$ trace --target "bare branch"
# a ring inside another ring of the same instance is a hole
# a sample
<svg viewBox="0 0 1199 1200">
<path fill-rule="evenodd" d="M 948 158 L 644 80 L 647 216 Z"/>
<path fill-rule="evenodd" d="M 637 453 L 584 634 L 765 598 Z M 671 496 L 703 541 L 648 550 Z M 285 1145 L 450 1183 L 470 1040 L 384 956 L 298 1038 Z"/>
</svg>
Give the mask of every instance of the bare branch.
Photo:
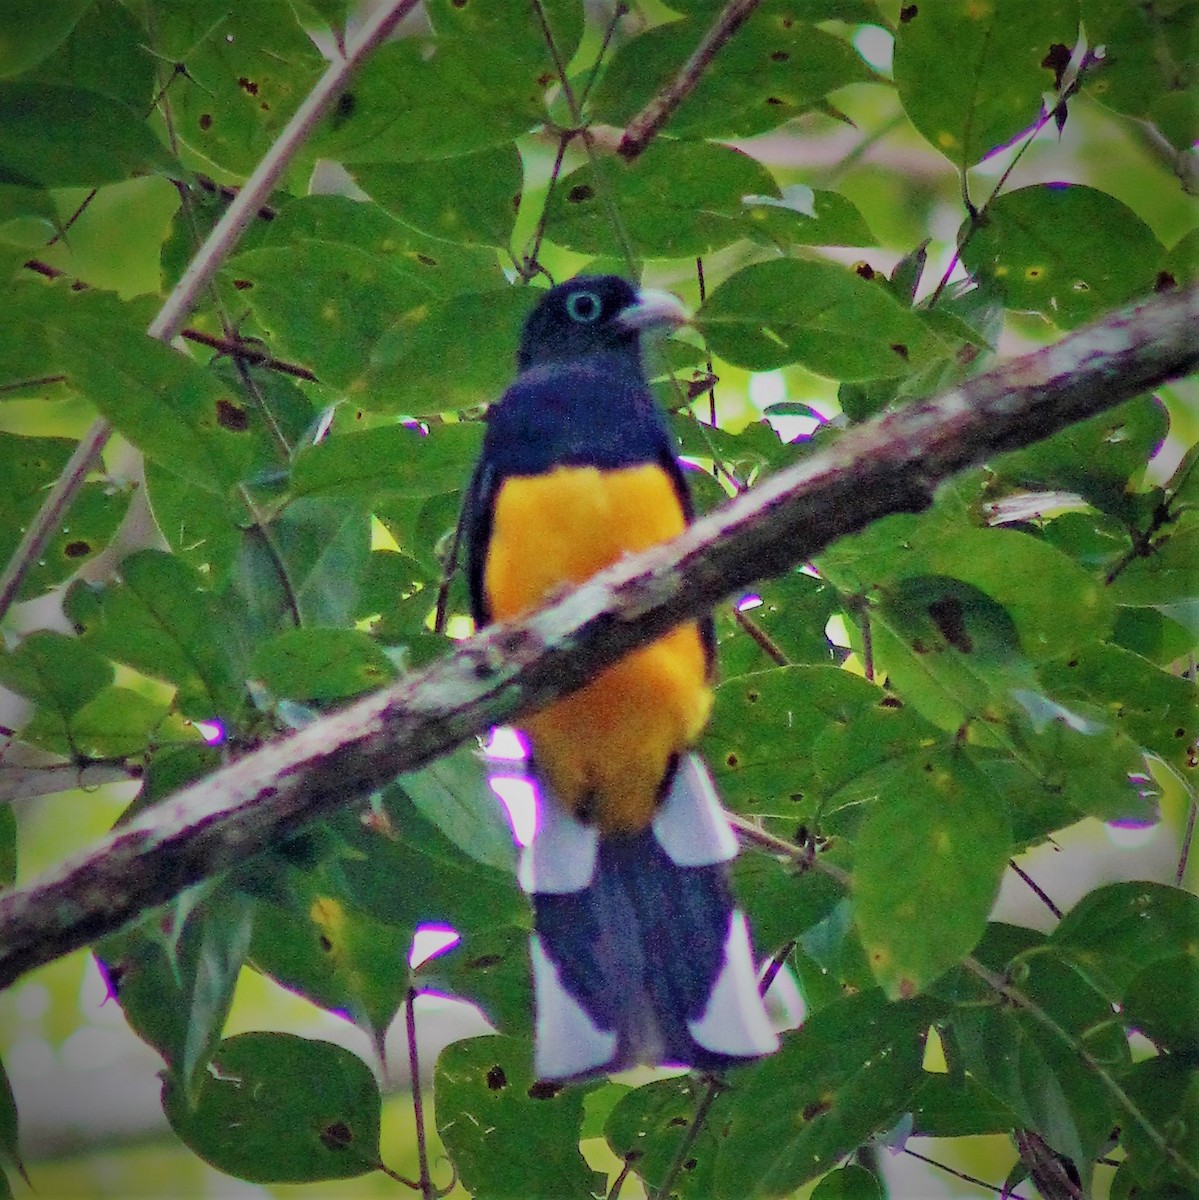
<svg viewBox="0 0 1199 1200">
<path fill-rule="evenodd" d="M 939 396 L 874 419 L 700 519 L 675 540 L 614 565 L 547 608 L 511 625 L 489 627 L 434 664 L 239 760 L 138 815 L 86 851 L 22 889 L 0 897 L 0 985 L 120 927 L 154 905 L 272 845 L 306 822 L 431 761 L 491 725 L 512 719 L 580 686 L 620 656 L 760 579 L 807 561 L 836 539 L 861 530 L 882 516 L 927 507 L 939 482 L 998 453 L 1027 444 L 1199 367 L 1199 285 L 1158 296 L 1069 335 L 1051 347 L 1001 366 Z"/>
<path fill-rule="evenodd" d="M 331 63 L 221 217 L 148 328 L 147 335 L 165 343 L 177 336 L 201 293 L 207 288 L 251 221 L 255 218 L 293 157 L 343 89 L 352 72 L 420 0 L 395 0 L 381 8 L 367 21 L 343 58 Z M 0 621 L 5 617 L 31 564 L 39 558 L 79 491 L 95 458 L 102 452 L 112 430 L 102 417 L 88 430 L 0 576 Z"/>
<path fill-rule="evenodd" d="M 736 32 L 757 6 L 759 0 L 730 0 L 711 28 L 671 82 L 661 89 L 627 125 L 617 148 L 618 154 L 630 161 L 641 153 L 681 103 L 697 86 L 704 71 L 720 49 Z"/>
</svg>

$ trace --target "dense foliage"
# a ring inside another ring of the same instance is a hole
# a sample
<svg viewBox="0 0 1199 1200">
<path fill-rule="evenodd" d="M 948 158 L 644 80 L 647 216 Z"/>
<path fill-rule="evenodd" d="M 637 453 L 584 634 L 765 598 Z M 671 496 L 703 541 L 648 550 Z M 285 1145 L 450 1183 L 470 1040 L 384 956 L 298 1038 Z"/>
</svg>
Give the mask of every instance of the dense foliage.
<svg viewBox="0 0 1199 1200">
<path fill-rule="evenodd" d="M 116 431 L 6 618 L 0 685 L 23 700 L 8 762 L 101 764 L 142 781 L 138 809 L 320 711 L 449 651 L 433 617 L 485 404 L 510 380 L 516 333 L 542 282 L 586 266 L 638 274 L 695 302 L 698 328 L 663 348 L 657 383 L 705 509 L 874 414 L 972 375 L 1004 351 L 1050 340 L 1123 303 L 1195 277 L 1196 0 L 920 0 L 764 0 L 640 157 L 615 156 L 619 131 L 683 65 L 721 8 L 711 0 L 583 4 L 578 0 L 432 0 L 376 53 L 304 147 L 170 348 L 143 333 L 205 234 L 323 71 L 346 19 L 342 0 L 41 0 L 0 11 L 0 561 L 8 558 L 93 417 Z M 995 1133 L 1021 1147 L 1010 1180 L 1064 1178 L 1126 1198 L 1194 1195 L 1199 1179 L 1199 904 L 1183 867 L 1159 880 L 1095 884 L 1047 933 L 990 918 L 1008 863 L 1077 821 L 1170 826 L 1185 845 L 1194 816 L 1197 483 L 1192 380 L 960 476 L 925 514 L 888 518 L 718 614 L 721 684 L 704 748 L 728 805 L 782 839 L 780 853 L 744 852 L 736 876 L 763 955 L 786 954 L 808 1014 L 777 1056 L 713 1083 L 679 1076 L 547 1090 L 531 1080 L 526 911 L 507 827 L 473 746 L 297 835 L 95 947 L 126 1020 L 164 1059 L 163 1109 L 178 1138 L 224 1173 L 265 1183 L 344 1180 L 387 1162 L 375 1075 L 345 1048 L 279 1031 L 221 1037 L 239 977 L 249 966 L 381 1037 L 416 988 L 475 1000 L 499 1032 L 449 1045 L 435 1067 L 435 1122 L 463 1186 L 475 1197 L 603 1195 L 595 1138 L 647 1186 L 689 1197 L 791 1194 L 817 1178 L 819 1198 L 882 1196 L 876 1148 Z M 458 947 L 411 970 L 413 932 L 433 922 L 459 931 Z M 24 879 L 12 806 L 0 803 L 0 886 Z M 0 1167 L 20 1173 L 16 1108 L 0 1085 Z M 466 628 L 460 579 L 448 586 L 449 635 Z"/>
</svg>

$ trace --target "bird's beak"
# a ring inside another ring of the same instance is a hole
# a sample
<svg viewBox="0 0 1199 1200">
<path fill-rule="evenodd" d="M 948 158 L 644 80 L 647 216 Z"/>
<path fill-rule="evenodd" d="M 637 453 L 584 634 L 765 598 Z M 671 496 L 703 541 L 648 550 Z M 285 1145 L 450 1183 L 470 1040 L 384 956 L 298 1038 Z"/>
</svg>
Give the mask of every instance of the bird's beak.
<svg viewBox="0 0 1199 1200">
<path fill-rule="evenodd" d="M 672 293 L 655 289 L 643 289 L 638 291 L 636 301 L 621 311 L 616 318 L 617 322 L 629 330 L 640 331 L 659 327 L 674 328 L 690 322 L 691 315 L 680 299 Z"/>
</svg>

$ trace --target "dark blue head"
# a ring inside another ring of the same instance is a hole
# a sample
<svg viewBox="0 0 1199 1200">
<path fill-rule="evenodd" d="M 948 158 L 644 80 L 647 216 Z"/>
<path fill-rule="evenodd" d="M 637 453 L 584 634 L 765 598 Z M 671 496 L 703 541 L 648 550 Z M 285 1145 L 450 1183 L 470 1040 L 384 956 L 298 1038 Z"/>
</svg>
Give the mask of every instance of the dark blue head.
<svg viewBox="0 0 1199 1200">
<path fill-rule="evenodd" d="M 639 334 L 648 327 L 681 325 L 688 317 L 680 301 L 670 293 L 639 289 L 622 277 L 610 276 L 579 276 L 548 290 L 530 315 L 523 330 L 516 362 L 520 371 L 554 361 L 575 360 L 603 351 L 626 350 L 637 356 Z"/>
</svg>

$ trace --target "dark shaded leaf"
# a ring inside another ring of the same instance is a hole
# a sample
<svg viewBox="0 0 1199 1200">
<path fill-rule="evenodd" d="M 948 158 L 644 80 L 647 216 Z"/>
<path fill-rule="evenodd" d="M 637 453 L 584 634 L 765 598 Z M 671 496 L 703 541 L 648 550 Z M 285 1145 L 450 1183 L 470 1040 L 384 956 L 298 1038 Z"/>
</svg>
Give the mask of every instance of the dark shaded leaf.
<svg viewBox="0 0 1199 1200">
<path fill-rule="evenodd" d="M 201 1158 L 228 1174 L 256 1183 L 292 1183 L 351 1178 L 375 1169 L 379 1161 L 380 1095 L 370 1069 L 352 1053 L 333 1044 L 282 1033 L 247 1033 L 222 1041 L 213 1055 L 213 1069 L 204 1080 L 195 1107 L 189 1107 L 175 1079 L 169 1075 L 164 1085 L 163 1106 L 174 1131 Z"/>
<path fill-rule="evenodd" d="M 566 1086 L 539 1084 L 531 1075 L 532 1046 L 526 1039 L 488 1036 L 457 1042 L 443 1050 L 436 1066 L 435 1084 L 439 1135 L 454 1159 L 463 1186 L 478 1199 L 518 1196 L 532 1200 L 552 1200 L 565 1195 L 584 1197 L 602 1194 L 603 1178 L 588 1166 L 577 1146 L 585 1092 L 598 1085 Z M 532 1127 L 538 1131 L 537 1151 L 531 1154 L 526 1135 Z"/>
</svg>

